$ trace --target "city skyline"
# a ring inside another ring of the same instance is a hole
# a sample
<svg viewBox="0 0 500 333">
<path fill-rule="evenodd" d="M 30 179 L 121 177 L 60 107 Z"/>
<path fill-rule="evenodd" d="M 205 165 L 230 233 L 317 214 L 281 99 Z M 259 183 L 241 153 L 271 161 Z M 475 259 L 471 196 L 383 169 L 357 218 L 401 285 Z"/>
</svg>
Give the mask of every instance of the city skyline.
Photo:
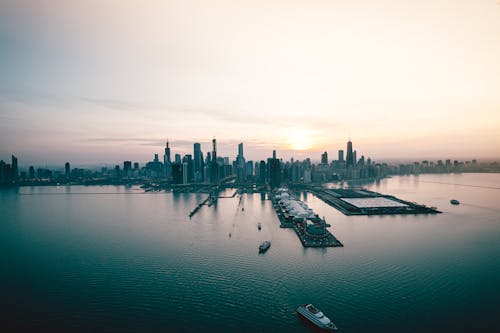
<svg viewBox="0 0 500 333">
<path fill-rule="evenodd" d="M 152 161 L 162 161 L 163 165 L 180 162 L 187 156 L 197 165 L 196 169 L 199 171 L 201 167 L 201 160 L 206 160 L 206 154 L 212 154 L 215 138 L 202 143 L 194 141 L 182 141 L 181 148 L 176 146 L 177 141 L 166 140 L 163 145 L 154 149 L 143 159 L 127 154 L 122 160 L 102 160 L 98 161 L 86 160 L 69 160 L 63 156 L 59 156 L 56 162 L 44 161 L 35 161 L 27 159 L 15 152 L 0 155 L 0 160 L 8 161 L 13 157 L 22 157 L 21 167 L 26 168 L 31 165 L 55 168 L 63 168 L 64 163 L 71 161 L 73 166 L 96 168 L 107 166 L 119 165 L 128 160 L 144 165 Z M 324 160 L 332 161 L 344 161 L 348 165 L 354 165 L 361 159 L 368 159 L 378 163 L 387 163 L 391 165 L 398 165 L 399 163 L 428 162 L 451 161 L 455 160 L 464 161 L 479 160 L 475 158 L 458 158 L 454 156 L 446 155 L 434 158 L 410 158 L 412 157 L 390 159 L 386 158 L 378 158 L 358 149 L 351 140 L 344 142 L 344 146 L 340 146 L 323 151 L 314 152 L 308 151 L 278 151 L 280 160 L 284 162 L 309 160 L 313 164 L 324 164 Z M 233 163 L 257 162 L 268 159 L 272 155 L 276 153 L 277 149 L 271 149 L 263 158 L 253 158 L 243 153 L 243 144 L 246 153 L 248 147 L 244 141 L 236 144 L 217 141 L 217 156 Z M 497 158 L 482 158 L 481 163 L 499 162 Z M 221 150 L 221 146 L 227 148 Z M 167 173 L 172 172 L 170 169 Z M 242 158 L 240 161 L 240 153 Z"/>
<path fill-rule="evenodd" d="M 122 161 L 133 156 L 144 161 L 169 138 L 185 154 L 192 142 L 200 142 L 206 152 L 211 137 L 219 139 L 221 153 L 231 155 L 239 142 L 245 142 L 247 155 L 254 160 L 263 159 L 275 148 L 285 158 L 317 157 L 324 151 L 334 152 L 350 137 L 365 154 L 382 159 L 423 158 L 491 159 L 500 157 L 500 102 L 497 88 L 500 84 L 500 46 L 497 41 L 500 33 L 500 6 L 494 1 L 424 1 L 404 3 L 392 0 L 351 4 L 341 1 L 282 2 L 270 1 L 244 4 L 221 0 L 216 6 L 202 1 L 151 1 L 146 4 L 139 2 L 97 1 L 75 2 L 24 0 L 0 4 L 0 111 L 0 158 L 7 159 L 12 151 L 31 163 L 59 163 L 69 160 L 84 164 L 102 161 Z"/>
</svg>

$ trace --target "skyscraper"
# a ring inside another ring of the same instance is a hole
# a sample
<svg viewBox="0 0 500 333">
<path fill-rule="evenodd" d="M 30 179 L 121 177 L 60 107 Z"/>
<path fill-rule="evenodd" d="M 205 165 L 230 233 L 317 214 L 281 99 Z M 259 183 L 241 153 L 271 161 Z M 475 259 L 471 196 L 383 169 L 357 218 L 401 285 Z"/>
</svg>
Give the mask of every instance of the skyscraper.
<svg viewBox="0 0 500 333">
<path fill-rule="evenodd" d="M 13 154 L 12 156 L 12 164 L 11 162 L 12 168 L 12 178 L 13 180 L 17 180 L 18 176 L 18 159 Z"/>
<path fill-rule="evenodd" d="M 200 143 L 194 143 L 194 181 L 197 182 L 201 182 L 203 179 L 203 156 Z"/>
<path fill-rule="evenodd" d="M 354 159 L 353 152 L 352 143 L 350 140 L 347 142 L 347 146 L 346 163 L 348 167 L 353 166 L 354 166 Z"/>
<path fill-rule="evenodd" d="M 240 183 L 244 183 L 246 180 L 246 165 L 245 160 L 243 154 L 243 143 L 239 143 L 238 146 L 238 154 L 237 156 L 235 165 L 236 169 L 237 182 Z"/>
<path fill-rule="evenodd" d="M 186 164 L 187 166 L 187 174 L 186 176 L 189 183 L 193 182 L 194 178 L 194 163 L 191 154 L 187 154 L 182 158 L 183 165 Z M 183 177 L 184 175 L 184 165 L 183 167 Z"/>
<path fill-rule="evenodd" d="M 219 178 L 219 176 L 217 158 L 216 140 L 215 137 L 212 141 L 212 147 L 211 164 L 210 171 L 211 175 L 210 180 L 213 183 L 218 182 Z"/>
<path fill-rule="evenodd" d="M 126 177 L 130 177 L 132 173 L 132 162 L 130 161 L 124 161 L 123 166 L 123 176 Z"/>
<path fill-rule="evenodd" d="M 273 156 L 271 160 L 270 161 L 270 184 L 271 188 L 276 188 L 280 186 L 281 182 L 281 169 L 280 162 L 276 157 L 276 152 L 277 151 L 273 150 Z"/>
<path fill-rule="evenodd" d="M 267 173 L 265 160 L 261 160 L 259 164 L 259 183 L 264 184 L 266 183 Z"/>
<path fill-rule="evenodd" d="M 321 155 L 321 164 L 327 165 L 328 163 L 328 155 L 326 151 Z"/>
<path fill-rule="evenodd" d="M 164 154 L 165 163 L 166 162 L 171 162 L 171 150 L 169 146 L 169 141 L 167 140 L 165 149 Z"/>
<path fill-rule="evenodd" d="M 339 162 L 343 162 L 344 160 L 344 152 L 343 150 L 339 150 L 338 153 L 338 158 Z"/>
<path fill-rule="evenodd" d="M 164 162 L 165 176 L 167 180 L 170 180 L 172 177 L 172 170 L 171 151 L 169 146 L 169 142 L 167 139 L 166 146 L 164 152 Z"/>
<path fill-rule="evenodd" d="M 67 162 L 65 164 L 65 177 L 68 178 L 70 177 L 70 164 L 71 163 Z"/>
</svg>

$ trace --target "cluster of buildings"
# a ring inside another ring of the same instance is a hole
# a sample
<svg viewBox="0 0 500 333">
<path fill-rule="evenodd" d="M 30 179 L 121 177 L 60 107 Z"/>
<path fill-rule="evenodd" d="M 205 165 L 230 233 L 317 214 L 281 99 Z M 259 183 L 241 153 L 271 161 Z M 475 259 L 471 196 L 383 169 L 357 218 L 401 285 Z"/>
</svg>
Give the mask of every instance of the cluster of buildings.
<svg viewBox="0 0 500 333">
<path fill-rule="evenodd" d="M 167 140 L 162 160 L 156 153 L 153 160 L 142 165 L 138 162 L 124 161 L 122 165 L 115 165 L 114 168 L 103 167 L 99 170 L 93 170 L 70 167 L 70 163 L 66 162 L 64 169 L 51 170 L 47 168 L 37 168 L 30 166 L 26 169 L 19 169 L 17 157 L 12 156 L 10 164 L 0 160 L 0 184 L 68 183 L 73 182 L 127 183 L 133 181 L 153 180 L 169 184 L 217 184 L 221 182 L 233 182 L 239 186 L 257 185 L 278 188 L 282 183 L 295 184 L 321 183 L 331 181 L 377 179 L 393 174 L 443 173 L 450 172 L 479 172 L 500 171 L 499 164 L 478 164 L 476 160 L 463 162 L 446 160 L 414 162 L 410 164 L 390 165 L 386 163 L 376 163 L 362 155 L 359 159 L 351 141 L 347 142 L 346 150 L 338 150 L 336 158 L 330 160 L 327 152 L 321 154 L 320 163 L 314 164 L 310 158 L 300 161 L 291 158 L 288 162 L 278 158 L 275 150 L 267 160 L 254 161 L 245 159 L 243 143 L 238 144 L 237 155 L 234 161 L 218 155 L 216 138 L 211 141 L 211 151 L 203 153 L 200 143 L 193 143 L 193 154 L 172 154 L 170 144 Z"/>
<path fill-rule="evenodd" d="M 163 157 L 163 161 L 160 161 L 158 154 L 155 154 L 154 160 L 146 164 L 142 174 L 152 178 L 162 179 L 173 184 L 210 183 L 215 184 L 225 180 L 234 179 L 237 184 L 248 184 L 252 183 L 267 184 L 274 186 L 278 186 L 280 182 L 280 162 L 277 158 L 274 150 L 273 157 L 257 163 L 245 159 L 244 152 L 243 143 L 238 144 L 238 153 L 236 159 L 231 163 L 229 157 L 218 156 L 216 139 L 212 139 L 212 150 L 208 152 L 204 155 L 201 149 L 201 143 L 194 143 L 193 148 L 193 154 L 187 154 L 183 156 L 176 154 L 173 159 L 169 142 L 167 141 Z M 130 177 L 130 173 L 125 170 L 125 163 L 130 164 L 127 160 L 124 164 L 124 177 Z M 116 166 L 117 170 L 119 170 L 119 166 Z"/>
</svg>

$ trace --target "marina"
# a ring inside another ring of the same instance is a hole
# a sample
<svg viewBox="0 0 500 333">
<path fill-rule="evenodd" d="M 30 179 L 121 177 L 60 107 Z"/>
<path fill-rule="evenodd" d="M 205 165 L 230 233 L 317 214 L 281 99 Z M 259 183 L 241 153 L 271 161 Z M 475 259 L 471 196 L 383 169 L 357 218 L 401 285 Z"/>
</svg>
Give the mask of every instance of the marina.
<svg viewBox="0 0 500 333">
<path fill-rule="evenodd" d="M 324 218 L 322 219 L 316 214 L 304 203 L 293 196 L 287 189 L 281 188 L 271 194 L 271 198 L 273 206 L 280 221 L 280 228 L 290 228 L 294 230 L 304 247 L 342 247 L 343 244 L 325 228 L 331 226 L 326 223 Z"/>
</svg>

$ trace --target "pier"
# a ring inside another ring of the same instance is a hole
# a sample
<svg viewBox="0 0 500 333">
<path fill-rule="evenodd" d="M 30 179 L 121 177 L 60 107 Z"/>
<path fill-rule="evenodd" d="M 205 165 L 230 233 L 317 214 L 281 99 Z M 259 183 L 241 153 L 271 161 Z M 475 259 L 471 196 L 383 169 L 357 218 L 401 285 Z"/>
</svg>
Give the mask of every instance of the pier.
<svg viewBox="0 0 500 333">
<path fill-rule="evenodd" d="M 208 197 L 196 206 L 194 210 L 190 212 L 189 216 L 190 220 L 192 216 L 196 214 L 203 205 L 208 204 L 209 200 L 211 200 L 211 195 L 208 196 Z"/>
<path fill-rule="evenodd" d="M 304 247 L 342 247 L 343 245 L 337 238 L 325 228 L 329 226 L 326 222 L 324 218 L 322 219 L 316 214 L 304 203 L 294 197 L 286 190 L 281 189 L 270 195 L 275 210 L 280 221 L 280 227 L 293 229 Z"/>
<path fill-rule="evenodd" d="M 435 208 L 412 202 L 406 201 L 390 195 L 386 195 L 361 188 L 345 189 L 326 189 L 322 187 L 307 187 L 306 190 L 316 196 L 329 205 L 337 209 L 345 215 L 383 215 L 406 214 L 433 214 L 442 213 Z"/>
</svg>

